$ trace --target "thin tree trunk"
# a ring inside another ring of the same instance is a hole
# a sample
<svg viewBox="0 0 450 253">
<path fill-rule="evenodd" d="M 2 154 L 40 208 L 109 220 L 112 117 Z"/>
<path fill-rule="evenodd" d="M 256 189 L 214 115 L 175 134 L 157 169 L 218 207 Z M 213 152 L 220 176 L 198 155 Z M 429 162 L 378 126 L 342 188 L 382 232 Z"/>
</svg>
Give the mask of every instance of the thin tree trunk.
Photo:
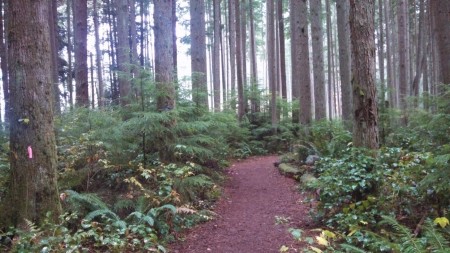
<svg viewBox="0 0 450 253">
<path fill-rule="evenodd" d="M 274 47 L 275 39 L 275 29 L 274 25 L 275 21 L 274 14 L 274 0 L 268 0 L 267 3 L 267 60 L 268 68 L 267 66 L 268 76 L 268 82 L 271 95 L 270 104 L 271 119 L 272 127 L 275 132 L 278 124 L 277 107 L 276 95 L 277 93 L 275 80 L 276 80 L 275 46 Z"/>
<path fill-rule="evenodd" d="M 386 98 L 385 99 L 386 87 L 385 76 L 384 55 L 384 27 L 385 19 L 384 21 L 383 2 L 385 0 L 378 0 L 378 17 L 379 21 L 378 26 L 378 62 L 379 66 L 380 82 L 380 98 L 381 107 L 383 108 L 385 103 L 384 102 Z"/>
<path fill-rule="evenodd" d="M 235 100 L 236 78 L 236 24 L 235 26 L 236 14 L 235 1 L 239 0 L 229 0 L 228 2 L 229 18 L 228 22 L 229 36 L 229 68 L 230 76 L 229 85 L 231 93 L 231 97 L 232 99 L 231 104 L 232 110 L 236 108 Z"/>
<path fill-rule="evenodd" d="M 391 25 L 390 18 L 391 14 L 390 13 L 390 4 L 389 0 L 383 0 L 384 4 L 384 12 L 386 27 L 386 45 L 387 73 L 386 86 L 388 90 L 389 102 L 389 106 L 395 106 L 396 102 L 395 97 L 395 81 L 393 75 L 392 51 L 391 46 L 392 42 L 391 41 Z"/>
<path fill-rule="evenodd" d="M 243 72 L 243 57 L 242 50 L 241 17 L 241 9 L 240 4 L 241 0 L 236 0 L 235 5 L 235 13 L 236 18 L 235 22 L 236 28 L 236 63 L 237 77 L 238 99 L 238 118 L 240 122 L 242 120 L 245 113 L 244 89 Z"/>
<path fill-rule="evenodd" d="M 326 111 L 325 88 L 324 63 L 323 44 L 323 38 L 322 19 L 321 21 L 322 13 L 322 5 L 321 0 L 310 0 L 311 22 L 312 41 L 313 55 L 314 94 L 315 108 L 315 120 L 320 120 L 326 118 Z"/>
<path fill-rule="evenodd" d="M 352 108 L 353 101 L 352 103 L 351 76 L 351 46 L 350 37 L 349 14 L 349 0 L 342 0 L 340 1 L 336 1 L 337 19 L 339 50 L 339 66 L 340 70 L 339 72 L 341 84 L 342 108 L 342 117 L 345 122 L 351 122 L 353 117 Z"/>
<path fill-rule="evenodd" d="M 425 44 L 424 36 L 425 26 L 425 9 L 424 11 L 425 5 L 424 0 L 418 0 L 420 1 L 419 6 L 419 26 L 417 43 L 416 62 L 416 66 L 415 73 L 416 71 L 412 84 L 412 90 L 413 90 L 412 94 L 417 97 L 418 97 L 419 93 L 419 86 L 420 78 L 422 75 L 423 70 L 423 66 L 425 62 L 426 57 L 424 52 Z"/>
<path fill-rule="evenodd" d="M 287 102 L 287 88 L 286 65 L 286 60 L 285 37 L 285 29 L 283 13 L 283 0 L 277 0 L 277 11 L 278 27 L 279 41 L 280 75 L 281 96 L 283 100 Z M 288 117 L 288 112 L 285 107 L 283 113 L 284 117 Z"/>
<path fill-rule="evenodd" d="M 123 106 L 130 104 L 131 100 L 130 93 L 131 89 L 130 74 L 130 56 L 129 31 L 129 14 L 128 5 L 127 1 L 119 0 L 115 0 L 115 4 L 117 15 L 117 51 L 116 49 L 117 57 L 118 77 L 118 81 L 120 97 L 120 104 Z"/>
<path fill-rule="evenodd" d="M 93 9 L 94 31 L 95 40 L 96 62 L 97 73 L 98 87 L 98 107 L 103 107 L 104 103 L 104 96 L 103 77 L 102 56 L 102 52 L 100 48 L 100 42 L 101 44 L 99 33 L 99 22 L 97 0 L 93 0 Z"/>
<path fill-rule="evenodd" d="M 334 103 L 334 91 L 333 72 L 334 66 L 332 58 L 332 37 L 331 17 L 331 13 L 330 0 L 325 0 L 326 4 L 326 10 L 327 44 L 327 61 L 328 65 L 327 72 L 328 97 L 328 109 L 329 119 L 333 119 Z M 341 80 L 341 84 L 342 86 L 342 82 Z M 350 58 L 349 61 L 350 63 Z"/>
<path fill-rule="evenodd" d="M 75 67 L 76 95 L 76 105 L 85 107 L 89 106 L 89 93 L 88 78 L 87 55 L 87 2 L 83 1 L 74 1 L 73 12 L 74 25 Z"/>
<path fill-rule="evenodd" d="M 249 0 L 249 4 L 250 34 L 250 63 L 251 71 L 250 75 L 251 91 L 251 113 L 255 113 L 260 111 L 259 106 L 259 92 L 258 87 L 257 70 L 256 51 L 255 32 L 254 15 L 253 0 Z"/>
<path fill-rule="evenodd" d="M 220 111 L 220 95 L 221 79 L 220 74 L 221 76 L 220 65 L 220 49 L 221 27 L 221 21 L 220 4 L 221 0 L 213 0 L 213 18 L 214 26 L 213 55 L 213 59 L 212 63 L 213 67 L 213 73 L 212 77 L 213 81 L 214 107 L 214 111 Z"/>
<path fill-rule="evenodd" d="M 5 18 L 3 15 L 4 11 L 6 8 L 6 3 L 4 3 L 4 0 L 0 0 L 0 64 L 2 75 L 2 83 L 5 112 L 4 122 L 7 130 L 9 125 L 10 119 L 10 113 L 12 109 L 10 106 L 10 97 L 8 71 L 8 59 L 7 38 L 4 38 L 5 31 L 4 30 L 5 25 L 4 22 Z"/>
<path fill-rule="evenodd" d="M 54 98 L 55 96 L 53 107 L 54 105 L 54 113 L 58 116 L 61 112 L 60 98 L 59 81 L 59 77 L 58 73 L 59 69 L 58 62 L 58 44 L 57 40 L 59 36 L 57 29 L 58 16 L 57 9 L 57 4 L 56 0 L 51 0 L 50 5 L 49 21 L 50 33 L 50 41 L 52 53 L 52 59 L 51 63 L 52 77 L 54 88 L 53 87 L 54 94 Z"/>
<path fill-rule="evenodd" d="M 398 0 L 397 4 L 398 22 L 398 39 L 399 61 L 399 86 L 400 104 L 400 108 L 403 114 L 402 122 L 405 126 L 407 123 L 407 118 L 406 114 L 407 106 L 407 101 L 409 82 L 409 58 L 408 47 L 409 47 L 407 38 L 408 34 L 408 24 L 406 23 L 407 9 L 407 5 L 406 0 Z"/>
</svg>

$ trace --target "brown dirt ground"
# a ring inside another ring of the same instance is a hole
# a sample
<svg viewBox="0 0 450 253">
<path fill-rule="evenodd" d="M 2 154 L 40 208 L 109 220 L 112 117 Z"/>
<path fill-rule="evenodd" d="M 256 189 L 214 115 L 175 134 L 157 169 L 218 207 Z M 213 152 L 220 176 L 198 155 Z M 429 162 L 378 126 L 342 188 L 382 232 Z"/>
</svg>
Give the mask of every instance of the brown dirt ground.
<svg viewBox="0 0 450 253">
<path fill-rule="evenodd" d="M 301 228 L 307 235 L 314 226 L 309 214 L 310 204 L 305 201 L 306 197 L 296 190 L 296 182 L 292 179 L 281 176 L 273 164 L 279 160 L 276 156 L 250 158 L 233 164 L 227 171 L 229 178 L 224 189 L 224 195 L 214 210 L 218 214 L 218 218 L 203 224 L 187 232 L 184 241 L 180 241 L 170 246 L 170 252 L 177 253 L 202 253 L 206 252 L 219 253 L 266 253 L 279 252 L 280 247 L 284 245 L 290 248 L 288 252 L 301 252 L 301 249 L 307 247 L 304 242 L 295 241 L 288 231 L 288 228 Z M 277 216 L 279 221 L 284 219 L 284 222 L 277 222 Z"/>
</svg>

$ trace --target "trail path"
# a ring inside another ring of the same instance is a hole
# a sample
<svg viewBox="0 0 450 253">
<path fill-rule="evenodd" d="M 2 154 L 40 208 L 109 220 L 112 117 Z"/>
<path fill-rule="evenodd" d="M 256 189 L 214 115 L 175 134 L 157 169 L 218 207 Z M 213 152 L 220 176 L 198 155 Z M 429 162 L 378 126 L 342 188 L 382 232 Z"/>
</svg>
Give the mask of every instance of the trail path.
<svg viewBox="0 0 450 253">
<path fill-rule="evenodd" d="M 309 204 L 304 202 L 305 198 L 296 189 L 296 182 L 279 174 L 273 164 L 279 159 L 275 156 L 252 158 L 236 163 L 229 168 L 227 172 L 230 178 L 225 187 L 224 196 L 215 209 L 219 217 L 212 221 L 201 225 L 193 229 L 186 234 L 186 240 L 171 246 L 170 252 L 179 253 L 273 253 L 278 252 L 283 244 L 291 249 L 287 252 L 298 252 L 293 249 L 304 248 L 301 242 L 295 242 L 289 232 L 287 228 L 301 228 L 306 232 L 313 226 L 309 213 Z"/>
</svg>

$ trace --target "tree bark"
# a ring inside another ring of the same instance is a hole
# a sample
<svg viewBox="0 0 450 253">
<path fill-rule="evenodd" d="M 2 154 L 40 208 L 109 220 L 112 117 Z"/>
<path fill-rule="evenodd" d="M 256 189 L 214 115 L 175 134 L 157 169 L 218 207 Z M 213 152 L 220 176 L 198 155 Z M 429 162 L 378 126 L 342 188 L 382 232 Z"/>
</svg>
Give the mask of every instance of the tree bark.
<svg viewBox="0 0 450 253">
<path fill-rule="evenodd" d="M 103 77 L 102 56 L 102 52 L 100 48 L 100 42 L 101 44 L 99 33 L 99 25 L 98 8 L 98 4 L 97 0 L 93 0 L 93 11 L 94 31 L 95 41 L 96 63 L 97 72 L 98 88 L 98 96 L 97 98 L 99 107 L 103 107 L 104 103 L 104 92 Z"/>
<path fill-rule="evenodd" d="M 5 32 L 3 27 L 5 26 L 4 18 L 3 13 L 6 8 L 4 0 L 0 0 L 0 58 L 1 64 L 0 66 L 2 74 L 2 83 L 5 112 L 4 122 L 8 130 L 8 128 L 11 109 L 10 104 L 9 86 L 8 69 L 8 51 L 6 43 L 7 43 L 7 39 L 5 40 L 4 36 Z"/>
<path fill-rule="evenodd" d="M 241 11 L 242 11 L 240 3 L 241 0 L 237 0 L 235 3 L 235 10 L 236 18 L 235 22 L 236 28 L 236 70 L 237 78 L 238 100 L 238 117 L 239 121 L 241 121 L 245 113 L 244 88 L 243 71 L 243 58 L 242 48 L 243 50 L 242 43 L 242 36 L 243 36 L 241 28 Z"/>
<path fill-rule="evenodd" d="M 342 0 L 340 1 L 336 1 L 337 17 L 338 36 L 339 52 L 339 65 L 340 69 L 339 73 L 341 84 L 342 108 L 342 117 L 345 122 L 351 122 L 353 117 L 352 110 L 352 103 L 351 76 L 351 46 L 350 37 L 349 14 L 349 0 Z"/>
<path fill-rule="evenodd" d="M 76 92 L 76 105 L 88 107 L 89 105 L 89 94 L 88 77 L 87 54 L 87 1 L 74 1 L 73 9 L 74 31 L 75 70 Z"/>
<path fill-rule="evenodd" d="M 60 93 L 59 86 L 59 77 L 58 73 L 59 69 L 58 62 L 58 38 L 59 36 L 57 28 L 58 17 L 57 8 L 57 0 L 51 0 L 50 5 L 50 10 L 48 20 L 49 20 L 50 34 L 50 41 L 52 53 L 51 70 L 52 68 L 52 77 L 54 88 L 53 87 L 54 93 L 54 113 L 58 115 L 61 113 Z"/>
<path fill-rule="evenodd" d="M 356 147 L 365 147 L 371 149 L 375 149 L 379 148 L 378 125 L 377 94 L 375 80 L 375 68 L 374 13 L 375 5 L 373 0 L 350 0 L 350 24 L 352 48 L 352 72 L 353 77 L 352 80 L 354 115 L 353 138 L 353 145 Z"/>
<path fill-rule="evenodd" d="M 408 36 L 408 25 L 406 21 L 408 13 L 407 12 L 407 7 L 406 0 L 398 0 L 397 4 L 398 30 L 398 34 L 399 66 L 399 89 L 400 109 L 402 110 L 403 116 L 402 122 L 405 126 L 407 123 L 406 111 L 407 109 L 407 97 L 409 93 L 409 64 L 409 48 L 407 36 Z"/>
<path fill-rule="evenodd" d="M 274 46 L 275 41 L 275 29 L 274 24 L 275 20 L 274 15 L 274 0 L 269 0 L 266 2 L 267 6 L 267 49 L 268 83 L 271 96 L 270 102 L 270 106 L 271 120 L 272 127 L 275 132 L 278 124 L 277 107 L 276 94 L 277 96 L 276 82 L 275 84 L 276 78 L 275 45 Z"/>
<path fill-rule="evenodd" d="M 173 32 L 171 23 L 172 15 L 172 0 L 154 0 L 154 32 L 155 54 L 155 77 L 157 92 L 157 107 L 158 111 L 169 111 L 175 108 L 175 89 L 173 84 L 174 78 L 173 51 Z"/>
<path fill-rule="evenodd" d="M 310 0 L 311 25 L 313 56 L 314 93 L 315 109 L 315 120 L 320 120 L 326 118 L 326 111 L 325 88 L 324 63 L 323 46 L 323 37 L 322 18 L 322 5 L 321 0 Z"/>
<path fill-rule="evenodd" d="M 333 75 L 334 63 L 332 55 L 333 48 L 332 45 L 333 36 L 331 20 L 331 11 L 330 0 L 326 0 L 326 10 L 327 44 L 327 62 L 328 66 L 327 71 L 328 98 L 328 111 L 329 119 L 333 119 L 334 103 L 335 98 L 334 97 L 334 80 Z"/>
<path fill-rule="evenodd" d="M 198 106 L 208 108 L 207 80 L 206 51 L 205 12 L 205 5 L 204 0 L 190 0 L 190 12 L 191 22 L 190 26 L 191 38 L 191 67 L 192 75 L 191 73 L 193 98 L 194 103 Z"/>
<path fill-rule="evenodd" d="M 431 14 L 433 18 L 433 31 L 439 54 L 440 76 L 438 80 L 442 83 L 447 85 L 450 84 L 450 25 L 450 1 L 442 1 L 430 0 Z M 444 90 L 440 90 L 441 92 Z"/>
<path fill-rule="evenodd" d="M 130 93 L 131 89 L 130 66 L 130 58 L 129 29 L 129 14 L 128 5 L 127 1 L 121 0 L 115 0 L 115 4 L 117 16 L 117 47 L 116 51 L 117 55 L 118 79 L 119 90 L 120 96 L 120 104 L 123 106 L 130 104 L 131 100 Z"/>
<path fill-rule="evenodd" d="M 221 96 L 220 90 L 221 86 L 220 55 L 220 50 L 221 28 L 221 14 L 220 10 L 221 0 L 213 0 L 213 19 L 214 24 L 213 55 L 213 62 L 212 60 L 213 68 L 213 85 L 214 111 L 220 111 L 220 94 Z"/>
<path fill-rule="evenodd" d="M 51 212 L 55 221 L 61 212 L 57 182 L 57 165 L 56 144 L 54 132 L 53 119 L 54 88 L 51 69 L 52 57 L 50 31 L 48 17 L 51 11 L 49 1 L 41 0 L 9 0 L 7 5 L 8 21 L 8 37 L 9 67 L 11 108 L 10 155 L 11 177 L 9 195 L 9 203 L 4 210 L 9 224 L 22 226 L 28 220 L 39 223 L 44 220 L 47 212 Z"/>
<path fill-rule="evenodd" d="M 311 122 L 312 118 L 312 110 L 311 106 L 312 102 L 311 95 L 311 83 L 310 72 L 309 51 L 309 47 L 308 43 L 309 39 L 308 28 L 308 14 L 307 1 L 303 0 L 299 2 L 299 9 L 294 11 L 296 15 L 300 15 L 299 23 L 296 26 L 296 33 L 299 44 L 297 50 L 298 50 L 297 54 L 298 60 L 297 64 L 300 66 L 300 72 L 299 81 L 298 85 L 300 86 L 300 114 L 299 118 L 301 124 L 307 125 Z"/>
<path fill-rule="evenodd" d="M 255 113 L 260 111 L 259 104 L 259 94 L 258 83 L 257 70 L 256 49 L 255 32 L 253 0 L 249 0 L 249 8 L 250 30 L 250 80 L 251 86 L 250 90 L 251 94 L 251 113 Z"/>
</svg>

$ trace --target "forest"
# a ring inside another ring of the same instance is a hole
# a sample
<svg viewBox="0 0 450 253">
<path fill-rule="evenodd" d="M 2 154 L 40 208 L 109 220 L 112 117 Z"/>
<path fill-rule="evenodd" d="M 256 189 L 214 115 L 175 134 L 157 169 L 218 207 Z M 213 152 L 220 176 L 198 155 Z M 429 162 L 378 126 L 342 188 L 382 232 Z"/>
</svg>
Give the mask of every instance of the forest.
<svg viewBox="0 0 450 253">
<path fill-rule="evenodd" d="M 450 252 L 450 0 L 88 0 L 0 0 L 0 65 L 1 75 L 0 106 L 0 252 L 11 252 L 390 252 L 395 253 Z M 213 247 L 214 240 L 189 240 L 212 222 L 216 222 L 208 236 L 224 238 L 227 248 Z M 247 236 L 235 231 L 243 231 L 253 221 L 266 230 Z M 233 210 L 232 232 L 226 231 L 225 210 Z M 289 206 L 290 217 L 271 212 L 287 211 L 286 202 L 301 197 Z M 242 203 L 230 196 L 249 196 Z M 258 205 L 254 212 L 248 205 L 253 201 Z M 239 248 L 244 237 L 248 248 Z M 200 250 L 193 249 L 200 244 L 209 244 Z M 256 212 L 265 208 L 264 217 Z M 249 210 L 232 209 L 240 206 Z"/>
</svg>

